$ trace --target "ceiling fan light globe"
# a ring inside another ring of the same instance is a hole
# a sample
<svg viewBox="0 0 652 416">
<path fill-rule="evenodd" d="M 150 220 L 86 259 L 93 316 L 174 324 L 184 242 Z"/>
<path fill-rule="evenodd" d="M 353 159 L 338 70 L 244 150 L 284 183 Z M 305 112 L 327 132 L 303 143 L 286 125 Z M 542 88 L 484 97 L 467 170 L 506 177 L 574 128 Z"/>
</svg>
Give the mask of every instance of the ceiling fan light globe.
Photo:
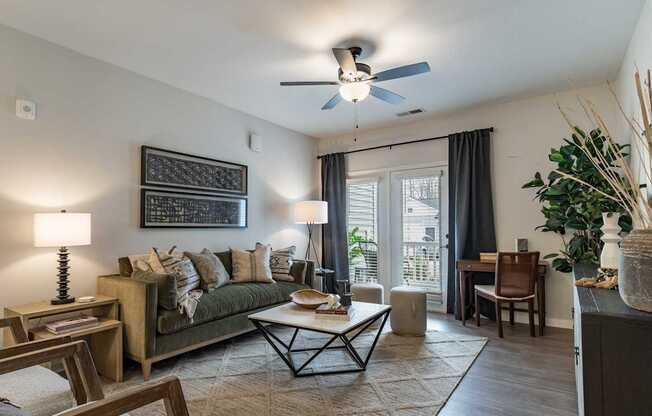
<svg viewBox="0 0 652 416">
<path fill-rule="evenodd" d="M 356 82 L 354 83 L 348 83 L 341 86 L 339 90 L 340 95 L 346 100 L 350 102 L 358 102 L 363 100 L 369 96 L 370 90 L 370 85 L 365 82 Z"/>
</svg>

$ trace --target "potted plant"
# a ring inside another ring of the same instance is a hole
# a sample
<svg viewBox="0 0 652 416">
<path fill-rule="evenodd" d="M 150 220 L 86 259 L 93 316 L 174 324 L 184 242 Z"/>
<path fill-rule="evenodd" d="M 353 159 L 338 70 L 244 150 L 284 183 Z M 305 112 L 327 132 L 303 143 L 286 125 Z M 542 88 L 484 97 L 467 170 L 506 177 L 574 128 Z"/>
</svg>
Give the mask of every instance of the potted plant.
<svg viewBox="0 0 652 416">
<path fill-rule="evenodd" d="M 652 88 L 648 69 L 645 90 L 637 69 L 634 79 L 641 110 L 641 121 L 628 118 L 619 102 L 620 109 L 634 140 L 632 156 L 637 162 L 638 170 L 633 168 L 622 148 L 613 138 L 607 125 L 600 113 L 590 101 L 580 98 L 579 101 L 591 126 L 604 132 L 606 152 L 613 157 L 615 167 L 605 161 L 603 153 L 591 154 L 592 146 L 590 136 L 586 135 L 560 106 L 559 109 L 578 139 L 576 145 L 588 158 L 597 172 L 607 181 L 611 192 L 605 192 L 588 183 L 573 173 L 555 170 L 561 175 L 602 194 L 616 203 L 632 217 L 633 231 L 623 239 L 622 249 L 623 255 L 618 274 L 619 293 L 624 302 L 635 309 L 652 312 L 652 206 L 641 186 L 641 182 L 652 183 L 652 152 L 652 128 L 649 123 L 652 118 L 652 105 L 648 107 L 648 100 L 652 103 Z M 617 101 L 617 97 L 611 85 L 609 87 Z"/>
<path fill-rule="evenodd" d="M 582 149 L 579 134 L 583 136 L 589 145 L 588 155 L 596 156 L 599 152 L 607 165 L 615 167 L 615 158 L 606 148 L 607 139 L 602 135 L 600 129 L 594 129 L 588 136 L 582 132 L 576 132 L 557 149 L 553 147 L 549 154 L 549 160 L 556 163 L 556 168 L 548 174 L 545 182 L 540 172 L 536 172 L 533 179 L 522 186 L 522 188 L 537 188 L 535 197 L 542 205 L 541 210 L 546 220 L 544 224 L 540 225 L 536 229 L 557 234 L 561 240 L 560 252 L 547 254 L 544 259 L 552 259 L 552 267 L 559 272 L 570 272 L 576 263 L 598 263 L 603 245 L 601 228 L 604 224 L 602 212 L 621 213 L 625 212 L 618 203 L 604 195 L 612 192 L 609 184 L 594 167 L 588 156 Z M 632 229 L 631 218 L 627 215 L 621 215 L 619 221 L 620 227 L 627 232 Z M 581 182 L 565 177 L 562 173 L 578 178 Z M 620 152 L 624 151 L 625 146 L 617 145 Z"/>
</svg>

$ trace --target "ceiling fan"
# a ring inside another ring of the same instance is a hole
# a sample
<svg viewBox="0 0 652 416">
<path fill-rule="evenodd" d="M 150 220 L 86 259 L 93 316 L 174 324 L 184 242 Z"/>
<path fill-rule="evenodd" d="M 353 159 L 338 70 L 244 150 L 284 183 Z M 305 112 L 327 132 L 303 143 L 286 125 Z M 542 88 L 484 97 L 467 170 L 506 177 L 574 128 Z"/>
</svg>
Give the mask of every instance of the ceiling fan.
<svg viewBox="0 0 652 416">
<path fill-rule="evenodd" d="M 339 81 L 314 81 L 280 82 L 280 86 L 304 86 L 327 85 L 340 85 L 339 91 L 320 109 L 325 110 L 333 109 L 342 99 L 356 103 L 365 99 L 370 95 L 391 104 L 400 104 L 406 97 L 371 84 L 389 80 L 411 76 L 431 71 L 427 61 L 399 67 L 372 74 L 370 66 L 356 61 L 363 51 L 360 47 L 332 48 L 333 53 L 339 65 L 338 74 Z"/>
</svg>

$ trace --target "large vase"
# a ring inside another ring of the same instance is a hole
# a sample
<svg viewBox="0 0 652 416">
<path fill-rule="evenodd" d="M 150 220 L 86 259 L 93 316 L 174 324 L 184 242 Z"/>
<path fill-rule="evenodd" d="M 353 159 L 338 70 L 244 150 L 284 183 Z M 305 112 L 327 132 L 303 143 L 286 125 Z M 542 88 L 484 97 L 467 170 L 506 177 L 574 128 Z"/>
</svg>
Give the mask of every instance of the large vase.
<svg viewBox="0 0 652 416">
<path fill-rule="evenodd" d="M 632 308 L 648 312 L 652 312 L 652 229 L 646 229 L 642 230 L 634 230 L 623 239 L 622 248 L 623 254 L 619 269 L 618 278 L 619 292 L 621 297 L 626 304 Z"/>
<path fill-rule="evenodd" d="M 603 269 L 610 269 L 614 270 L 619 268 L 620 261 L 622 257 L 622 252 L 619 245 L 621 238 L 619 234 L 621 230 L 620 226 L 618 224 L 620 214 L 614 213 L 603 213 L 603 226 L 600 228 L 603 233 L 601 239 L 604 243 L 601 253 L 600 260 L 600 267 Z"/>
</svg>

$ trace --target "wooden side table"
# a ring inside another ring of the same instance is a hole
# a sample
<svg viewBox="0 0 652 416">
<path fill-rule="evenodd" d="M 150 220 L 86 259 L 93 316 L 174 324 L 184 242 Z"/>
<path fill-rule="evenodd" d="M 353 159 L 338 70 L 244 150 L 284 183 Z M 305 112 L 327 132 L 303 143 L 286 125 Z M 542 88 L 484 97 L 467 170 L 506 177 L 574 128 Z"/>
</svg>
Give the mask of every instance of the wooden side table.
<svg viewBox="0 0 652 416">
<path fill-rule="evenodd" d="M 4 310 L 4 317 L 19 316 L 28 332 L 31 340 L 50 338 L 56 336 L 45 329 L 46 323 L 83 314 L 99 317 L 99 325 L 65 333 L 74 340 L 85 340 L 90 348 L 98 373 L 119 383 L 123 380 L 123 330 L 122 323 L 119 319 L 119 306 L 118 299 L 110 297 L 98 295 L 95 301 L 86 303 L 75 302 L 63 305 L 51 305 L 49 301 L 23 305 L 7 307 Z M 5 346 L 12 345 L 14 341 L 10 331 L 5 329 L 3 337 Z"/>
</svg>

